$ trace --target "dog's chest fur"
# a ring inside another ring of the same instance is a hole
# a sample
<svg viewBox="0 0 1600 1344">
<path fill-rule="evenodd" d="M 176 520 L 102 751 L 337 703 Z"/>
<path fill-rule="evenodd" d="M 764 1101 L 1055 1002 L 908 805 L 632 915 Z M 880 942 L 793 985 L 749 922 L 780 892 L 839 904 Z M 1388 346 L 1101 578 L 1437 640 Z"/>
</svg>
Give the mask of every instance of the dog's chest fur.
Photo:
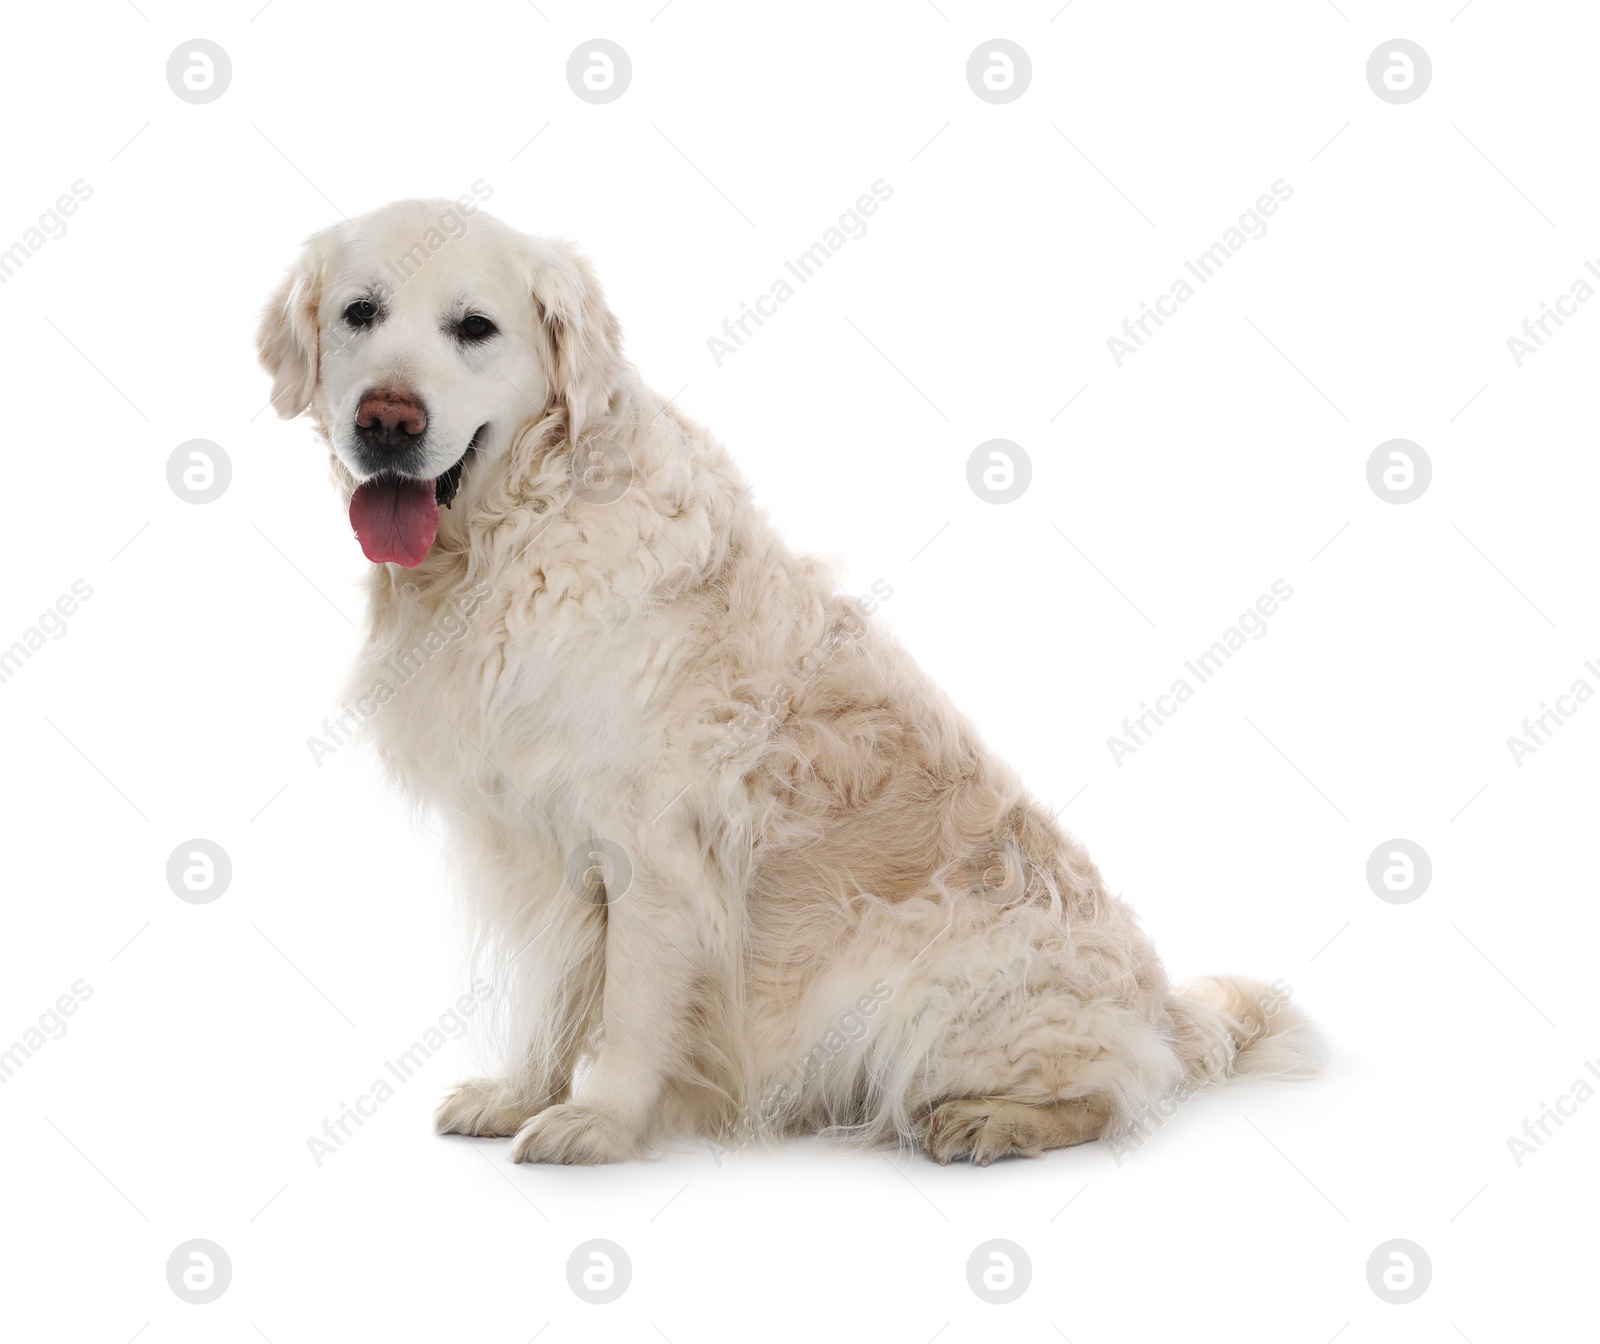
<svg viewBox="0 0 1600 1344">
<path fill-rule="evenodd" d="M 663 760 L 688 750 L 672 726 L 696 719 L 706 696 L 693 670 L 693 628 L 678 609 L 642 609 L 623 622 L 616 619 L 612 592 L 596 587 L 555 597 L 537 566 L 472 583 L 443 580 L 424 566 L 404 588 L 379 575 L 373 584 L 371 624 L 351 692 L 384 698 L 368 729 L 387 765 L 412 797 L 456 817 L 484 815 L 518 831 L 540 818 L 560 833 L 586 834 L 644 779 L 658 776 Z"/>
</svg>

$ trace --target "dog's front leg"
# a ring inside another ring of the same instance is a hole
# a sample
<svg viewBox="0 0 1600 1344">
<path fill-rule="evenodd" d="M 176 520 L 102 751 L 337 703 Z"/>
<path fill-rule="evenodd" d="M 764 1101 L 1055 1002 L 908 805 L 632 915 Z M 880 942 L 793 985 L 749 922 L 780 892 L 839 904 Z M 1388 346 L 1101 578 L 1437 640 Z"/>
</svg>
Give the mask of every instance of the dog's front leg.
<svg viewBox="0 0 1600 1344">
<path fill-rule="evenodd" d="M 685 829 L 668 831 L 656 824 L 621 848 L 632 871 L 623 891 L 607 890 L 602 1046 L 572 1100 L 547 1108 L 522 1126 L 512 1146 L 513 1160 L 576 1163 L 619 1161 L 642 1155 L 668 1125 L 668 1100 L 675 1115 L 715 1105 L 714 1097 L 726 1098 L 737 1088 L 728 1063 L 735 1055 L 729 1022 L 737 996 L 735 930 L 717 880 L 706 868 L 697 842 Z M 607 886 L 623 886 L 611 874 Z"/>
<path fill-rule="evenodd" d="M 435 1117 L 438 1132 L 485 1136 L 515 1136 L 534 1114 L 568 1099 L 582 1052 L 598 1026 L 605 975 L 606 912 L 603 906 L 582 900 L 572 889 L 566 856 L 552 844 L 526 848 L 511 862 L 485 862 L 467 874 L 485 908 L 504 911 L 506 957 L 495 969 L 516 1007 L 505 1063 L 499 1075 L 465 1081 L 442 1100 Z"/>
</svg>

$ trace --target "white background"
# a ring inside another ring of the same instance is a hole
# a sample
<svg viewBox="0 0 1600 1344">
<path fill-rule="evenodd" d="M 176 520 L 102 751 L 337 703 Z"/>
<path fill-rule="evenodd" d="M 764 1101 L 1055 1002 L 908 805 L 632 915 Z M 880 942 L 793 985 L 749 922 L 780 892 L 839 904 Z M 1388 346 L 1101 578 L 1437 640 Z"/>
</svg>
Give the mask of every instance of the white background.
<svg viewBox="0 0 1600 1344">
<path fill-rule="evenodd" d="M 1593 161 L 1595 16 L 1582 6 L 1297 0 L 1243 5 L 888 3 L 791 6 L 471 0 L 451 6 L 96 0 L 10 16 L 0 66 L 7 146 L 1 248 L 82 178 L 94 195 L 0 287 L 9 501 L 0 647 L 82 579 L 94 594 L 0 689 L 5 738 L 6 902 L 0 953 L 0 1046 L 19 1039 L 79 979 L 93 994 L 1 1087 L 3 1334 L 58 1341 L 776 1339 L 1409 1341 L 1563 1339 L 1587 1329 L 1600 1099 L 1587 1103 L 1518 1167 L 1506 1143 L 1600 1056 L 1594 989 L 1595 700 L 1519 766 L 1505 740 L 1600 658 L 1593 592 L 1595 302 L 1517 368 L 1505 342 L 1600 257 Z M 306 1145 L 466 988 L 447 854 L 354 749 L 310 759 L 359 636 L 361 559 L 306 425 L 277 422 L 252 350 L 256 314 L 307 233 L 402 195 L 461 195 L 481 178 L 515 226 L 577 239 L 595 259 L 643 375 L 725 439 L 793 545 L 845 557 L 852 591 L 891 584 L 881 615 L 1077 834 L 1151 929 L 1174 977 L 1229 970 L 1287 979 L 1334 1044 L 1323 1079 L 1200 1097 L 1120 1167 L 1098 1144 L 980 1170 L 802 1144 L 715 1161 L 704 1149 L 602 1170 L 510 1166 L 505 1143 L 432 1136 L 435 1096 L 481 1066 L 470 1036 L 435 1059 L 318 1168 Z M 1105 741 L 1279 578 L 1295 596 L 1144 748 L 1117 764 Z M 880 177 L 893 198 L 745 347 L 717 368 L 705 342 Z M 1120 369 L 1105 341 L 1281 178 L 1293 198 Z M 565 83 L 567 54 L 596 35 L 626 47 L 634 80 L 616 103 L 587 105 Z M 234 69 L 224 97 L 197 107 L 168 90 L 168 53 L 197 35 L 223 45 Z M 593 1307 L 567 1288 L 568 1254 L 594 1236 L 625 1247 L 634 1277 L 618 1302 Z M 1368 53 L 1398 35 L 1423 45 L 1434 66 L 1424 97 L 1392 106 L 1367 87 Z M 1024 446 L 1034 480 L 1015 504 L 985 503 L 965 482 L 973 446 L 999 436 Z M 234 1278 L 212 1305 L 186 1304 L 166 1284 L 168 1253 L 195 1236 L 225 1247 Z M 967 87 L 967 55 L 996 35 L 1023 45 L 1034 71 L 1022 98 L 992 106 Z M 1026 1248 L 1033 1281 L 1011 1306 L 980 1302 L 965 1277 L 972 1249 L 997 1236 Z M 234 878 L 213 904 L 184 904 L 166 884 L 167 856 L 193 836 L 225 848 Z M 1420 900 L 1386 904 L 1366 884 L 1367 856 L 1394 836 L 1425 848 L 1434 878 Z M 1367 485 L 1368 455 L 1395 436 L 1424 446 L 1434 478 L 1419 501 L 1394 506 Z M 1419 1301 L 1396 1307 L 1368 1288 L 1367 1257 L 1391 1237 L 1422 1245 L 1434 1275 Z M 219 501 L 194 506 L 167 487 L 167 458 L 193 437 L 222 444 L 234 475 Z"/>
</svg>

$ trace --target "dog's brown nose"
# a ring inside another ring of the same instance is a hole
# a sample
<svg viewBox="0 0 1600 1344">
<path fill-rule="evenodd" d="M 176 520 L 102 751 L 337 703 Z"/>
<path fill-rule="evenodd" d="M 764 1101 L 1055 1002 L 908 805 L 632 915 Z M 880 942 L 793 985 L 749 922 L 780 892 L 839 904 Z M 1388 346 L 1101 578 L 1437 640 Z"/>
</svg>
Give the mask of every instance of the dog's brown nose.
<svg viewBox="0 0 1600 1344">
<path fill-rule="evenodd" d="M 392 389 L 372 389 L 363 396 L 358 408 L 355 422 L 358 435 L 371 448 L 392 448 L 409 446 L 425 431 L 427 423 L 426 411 L 421 399 L 409 393 Z"/>
</svg>

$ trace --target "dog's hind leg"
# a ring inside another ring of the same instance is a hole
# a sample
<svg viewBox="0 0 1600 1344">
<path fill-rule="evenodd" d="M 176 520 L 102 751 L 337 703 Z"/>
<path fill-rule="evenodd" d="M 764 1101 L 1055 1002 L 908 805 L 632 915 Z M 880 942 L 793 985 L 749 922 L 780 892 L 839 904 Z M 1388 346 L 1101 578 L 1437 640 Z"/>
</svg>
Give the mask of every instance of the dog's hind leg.
<svg viewBox="0 0 1600 1344">
<path fill-rule="evenodd" d="M 929 1156 L 942 1164 L 964 1157 L 982 1166 L 1004 1156 L 1037 1156 L 1047 1150 L 1084 1143 L 1099 1138 L 1111 1115 L 1109 1103 L 1094 1096 L 1077 1099 L 1033 1104 L 1001 1097 L 957 1099 L 943 1103 L 933 1110 L 923 1135 L 923 1145 Z"/>
<path fill-rule="evenodd" d="M 1183 1079 L 1182 1063 L 1165 1025 L 1151 1017 L 1142 1003 L 1082 997 L 1061 984 L 1027 985 L 1004 975 L 987 986 L 986 1003 L 968 1005 L 950 1022 L 934 1051 L 917 1055 L 917 1077 L 904 1096 L 898 1124 L 902 1138 L 914 1141 L 940 1163 L 963 1157 L 980 1164 L 1008 1155 L 1030 1156 L 1111 1135 L 1174 1089 Z M 902 1055 L 914 1039 L 901 1043 Z"/>
</svg>

